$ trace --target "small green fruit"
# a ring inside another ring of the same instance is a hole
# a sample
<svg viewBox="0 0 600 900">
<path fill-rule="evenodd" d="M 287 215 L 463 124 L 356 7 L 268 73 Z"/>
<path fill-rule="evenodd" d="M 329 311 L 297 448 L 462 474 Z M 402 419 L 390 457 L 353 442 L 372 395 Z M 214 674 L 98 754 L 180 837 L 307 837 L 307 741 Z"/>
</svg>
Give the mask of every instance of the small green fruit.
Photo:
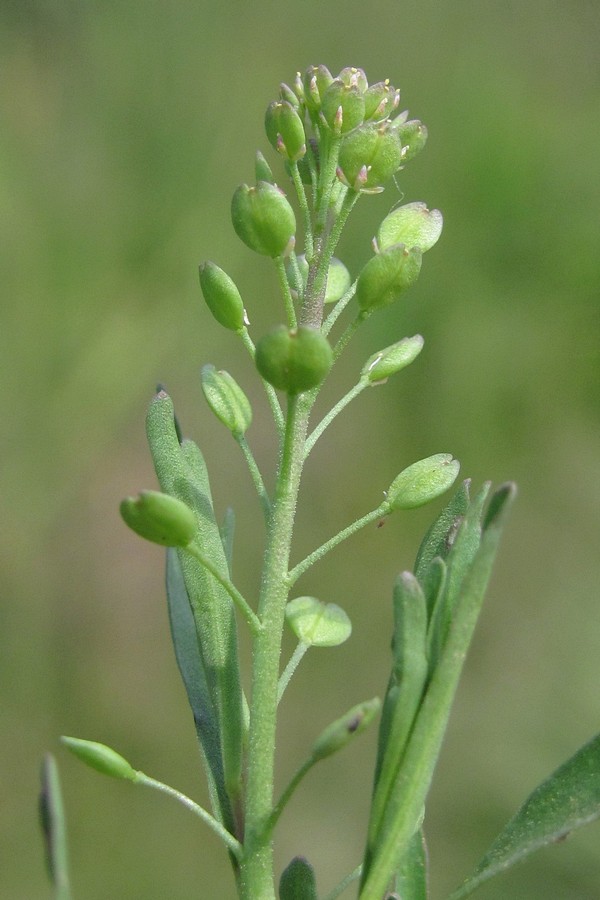
<svg viewBox="0 0 600 900">
<path fill-rule="evenodd" d="M 428 134 L 426 126 L 418 120 L 413 120 L 405 121 L 403 116 L 399 116 L 396 120 L 392 122 L 392 126 L 399 136 L 402 146 L 402 154 L 403 162 L 409 161 L 421 151 L 425 145 Z"/>
<path fill-rule="evenodd" d="M 185 503 L 170 495 L 155 491 L 143 491 L 137 498 L 128 497 L 121 502 L 120 511 L 125 522 L 135 533 L 148 540 L 163 546 L 178 547 L 187 547 L 197 534 L 197 524 L 195 514 Z"/>
<path fill-rule="evenodd" d="M 377 245 L 380 251 L 396 244 L 401 243 L 409 247 L 417 246 L 424 252 L 433 247 L 441 235 L 443 224 L 443 215 L 438 209 L 429 210 L 424 202 L 414 202 L 396 208 L 384 218 L 379 228 L 377 236 Z"/>
<path fill-rule="evenodd" d="M 369 121 L 378 122 L 390 117 L 398 106 L 400 98 L 400 91 L 396 89 L 387 81 L 377 83 L 369 87 L 365 93 L 365 121 Z"/>
<path fill-rule="evenodd" d="M 378 192 L 384 189 L 382 185 L 392 177 L 402 165 L 402 146 L 397 131 L 383 123 L 379 125 L 365 125 L 355 130 L 345 138 L 340 149 L 338 175 L 344 183 L 356 191 Z"/>
<path fill-rule="evenodd" d="M 257 182 L 264 181 L 275 185 L 275 179 L 271 167 L 261 151 L 257 150 L 255 158 L 255 174 Z"/>
<path fill-rule="evenodd" d="M 313 597 L 304 596 L 295 598 L 288 602 L 285 611 L 286 621 L 300 642 L 309 646 L 324 647 L 330 647 L 337 646 L 343 643 L 350 637 L 352 630 L 351 620 L 342 608 L 335 604 L 331 603 L 326 604 Z"/>
<path fill-rule="evenodd" d="M 421 506 L 436 498 L 450 488 L 457 478 L 461 464 L 448 453 L 441 453 L 416 462 L 401 472 L 394 481 L 387 492 L 387 503 L 390 511 L 397 509 L 408 509 Z"/>
<path fill-rule="evenodd" d="M 360 125 L 364 118 L 365 104 L 364 97 L 356 84 L 345 84 L 341 79 L 336 79 L 331 83 L 322 96 L 321 113 L 324 121 L 335 134 L 345 134 Z"/>
<path fill-rule="evenodd" d="M 343 748 L 354 737 L 364 731 L 377 714 L 381 705 L 379 698 L 375 698 L 353 707 L 343 716 L 328 726 L 321 734 L 314 743 L 311 755 L 314 760 L 321 760 Z"/>
<path fill-rule="evenodd" d="M 326 338 L 316 329 L 305 326 L 301 326 L 291 331 L 282 325 L 265 335 L 256 346 L 255 362 L 259 372 L 264 379 L 276 388 L 291 394 L 297 394 L 315 387 L 325 378 L 333 362 L 332 350 Z"/>
<path fill-rule="evenodd" d="M 202 368 L 201 377 L 202 389 L 209 406 L 220 421 L 237 437 L 242 436 L 250 426 L 252 419 L 252 411 L 250 403 L 242 389 L 227 371 L 217 371 L 213 365 L 206 365 Z"/>
<path fill-rule="evenodd" d="M 356 298 L 361 310 L 365 312 L 384 307 L 396 301 L 417 279 L 421 268 L 422 253 L 419 247 L 408 249 L 403 244 L 397 244 L 377 254 L 369 260 L 359 275 L 356 292 Z"/>
<path fill-rule="evenodd" d="M 108 776 L 134 781 L 138 780 L 138 774 L 126 759 L 111 748 L 101 743 L 66 736 L 62 736 L 61 741 L 74 755 L 87 765 Z"/>
<path fill-rule="evenodd" d="M 260 181 L 254 188 L 242 183 L 235 191 L 232 200 L 231 213 L 234 229 L 242 241 L 251 249 L 258 253 L 273 257 L 286 256 L 293 248 L 295 239 L 296 223 L 294 212 L 283 192 L 270 182 Z"/>
<path fill-rule="evenodd" d="M 296 82 L 296 93 L 299 99 L 304 101 L 311 117 L 314 119 L 318 114 L 321 108 L 322 96 L 328 87 L 333 81 L 333 76 L 326 66 L 320 65 L 318 66 L 312 66 L 307 69 L 301 79 Z"/>
<path fill-rule="evenodd" d="M 392 375 L 409 365 L 420 353 L 425 342 L 421 335 L 405 338 L 371 356 L 361 371 L 362 377 L 371 384 L 379 384 L 385 381 Z"/>
<path fill-rule="evenodd" d="M 199 271 L 201 288 L 208 307 L 217 321 L 227 329 L 237 332 L 241 331 L 244 326 L 245 313 L 242 298 L 233 280 L 218 266 L 214 262 L 207 261 L 201 265 Z"/>
</svg>

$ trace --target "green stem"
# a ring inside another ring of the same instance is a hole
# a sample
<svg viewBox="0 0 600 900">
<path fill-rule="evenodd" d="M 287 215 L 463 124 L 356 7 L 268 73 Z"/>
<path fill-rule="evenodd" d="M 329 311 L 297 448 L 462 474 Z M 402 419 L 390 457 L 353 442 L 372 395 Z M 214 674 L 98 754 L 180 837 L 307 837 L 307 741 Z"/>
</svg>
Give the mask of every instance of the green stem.
<svg viewBox="0 0 600 900">
<path fill-rule="evenodd" d="M 338 359 L 358 328 L 366 318 L 367 314 L 361 311 L 348 326 L 339 339 L 333 349 L 334 363 Z"/>
<path fill-rule="evenodd" d="M 223 587 L 227 592 L 249 625 L 253 634 L 260 634 L 262 630 L 262 626 L 260 621 L 243 596 L 228 578 L 223 575 L 223 574 L 210 558 L 206 556 L 196 544 L 192 543 L 183 549 L 195 558 Z"/>
<path fill-rule="evenodd" d="M 304 233 L 304 242 L 305 252 L 307 259 L 312 258 L 313 250 L 313 242 L 312 225 L 309 207 L 307 201 L 305 188 L 300 175 L 297 162 L 290 163 L 290 170 L 297 196 L 303 219 Z"/>
<path fill-rule="evenodd" d="M 289 329 L 295 329 L 297 326 L 297 319 L 292 296 L 285 268 L 283 257 L 277 257 L 274 261 L 276 265 L 280 288 L 286 308 L 287 321 Z"/>
<path fill-rule="evenodd" d="M 282 794 L 273 810 L 269 822 L 271 833 L 274 828 L 282 812 L 301 781 L 311 768 L 316 764 L 317 760 L 310 756 L 300 767 L 296 772 Z"/>
<path fill-rule="evenodd" d="M 307 439 L 305 449 L 305 459 L 307 458 L 316 442 L 326 429 L 342 410 L 369 385 L 367 381 L 360 381 L 343 397 L 338 402 L 313 430 Z"/>
<path fill-rule="evenodd" d="M 240 862 L 240 892 L 243 900 L 274 900 L 273 857 L 270 829 L 273 795 L 275 740 L 280 658 L 285 608 L 289 591 L 287 577 L 295 511 L 302 467 L 302 457 L 312 396 L 289 397 L 286 427 L 268 530 L 259 603 L 259 616 L 263 627 L 253 640 L 252 683 L 246 797 L 246 826 L 243 857 Z"/>
<path fill-rule="evenodd" d="M 221 823 L 206 810 L 186 795 L 179 791 L 137 770 L 135 783 L 144 784 L 176 799 L 203 821 L 225 843 L 229 851 L 239 860 L 242 852 L 242 846 L 233 835 L 225 829 Z"/>
<path fill-rule="evenodd" d="M 253 454 L 246 440 L 244 435 L 235 436 L 244 456 L 261 503 L 266 521 L 268 520 L 271 510 L 271 504 L 270 499 L 264 485 L 263 479 Z"/>
<path fill-rule="evenodd" d="M 303 573 L 327 553 L 346 539 L 354 534 L 363 527 L 388 514 L 389 510 L 385 501 L 379 507 L 360 518 L 334 536 L 310 554 L 290 571 L 288 576 L 288 580 L 290 587 L 294 584 Z"/>
<path fill-rule="evenodd" d="M 297 646 L 284 671 L 279 678 L 278 689 L 278 703 L 279 703 L 291 678 L 310 645 L 300 641 Z"/>
<path fill-rule="evenodd" d="M 326 896 L 323 900 L 334 900 L 343 893 L 344 890 L 352 884 L 352 883 L 360 878 L 362 871 L 362 864 L 360 864 L 350 873 L 329 893 Z"/>
<path fill-rule="evenodd" d="M 273 416 L 280 438 L 283 436 L 284 428 L 284 418 L 279 399 L 275 390 L 265 379 L 261 379 L 263 383 L 272 412 Z M 241 338 L 253 361 L 255 358 L 255 346 L 246 327 L 240 333 Z"/>
<path fill-rule="evenodd" d="M 357 280 L 355 280 L 351 286 L 335 305 L 322 326 L 322 333 L 326 336 L 329 334 L 333 326 L 356 292 Z"/>
</svg>

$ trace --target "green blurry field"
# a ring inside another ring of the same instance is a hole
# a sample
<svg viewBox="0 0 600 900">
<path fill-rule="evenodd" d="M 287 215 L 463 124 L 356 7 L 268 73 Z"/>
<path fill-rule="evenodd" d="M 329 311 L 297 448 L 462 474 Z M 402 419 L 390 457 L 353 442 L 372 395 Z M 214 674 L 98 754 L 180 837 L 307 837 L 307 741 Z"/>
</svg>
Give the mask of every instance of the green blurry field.
<svg viewBox="0 0 600 900">
<path fill-rule="evenodd" d="M 274 271 L 237 241 L 228 219 L 231 193 L 252 176 L 255 149 L 268 150 L 261 119 L 280 82 L 311 63 L 363 66 L 372 81 L 387 77 L 402 88 L 402 103 L 429 126 L 429 146 L 381 196 L 362 199 L 344 238 L 343 253 L 354 275 L 367 259 L 377 222 L 400 199 L 425 201 L 445 212 L 445 231 L 404 305 L 374 317 L 354 341 L 328 392 L 331 399 L 348 390 L 368 355 L 406 334 L 423 333 L 426 347 L 414 367 L 358 401 L 317 446 L 298 518 L 297 559 L 380 501 L 381 492 L 404 465 L 434 452 L 452 451 L 474 481 L 516 479 L 520 493 L 462 685 L 428 813 L 433 898 L 442 897 L 460 880 L 531 788 L 599 729 L 600 693 L 599 260 L 600 6 L 586 0 L 485 4 L 474 2 L 242 2 L 6 0 L 0 5 L 0 224 L 2 412 L 1 447 L 2 758 L 0 772 L 0 895 L 16 900 L 50 897 L 35 814 L 39 764 L 44 751 L 56 751 L 67 799 L 75 898 L 144 900 L 234 897 L 225 858 L 215 838 L 168 800 L 86 772 L 56 744 L 61 732 L 106 741 L 147 772 L 203 800 L 194 734 L 169 643 L 162 587 L 162 553 L 128 533 L 117 516 L 120 497 L 154 483 L 142 426 L 146 407 L 157 381 L 168 385 L 185 428 L 206 452 L 219 512 L 235 503 L 238 519 L 236 578 L 250 596 L 256 589 L 262 546 L 257 503 L 237 449 L 202 402 L 198 370 L 207 361 L 229 370 L 244 385 L 256 408 L 249 439 L 265 469 L 273 462 L 271 422 L 248 359 L 204 311 L 197 283 L 197 263 L 209 257 L 227 269 L 242 290 L 256 337 L 280 319 Z M 286 696 L 279 742 L 282 787 L 323 725 L 350 706 L 384 689 L 388 667 L 391 586 L 396 572 L 411 566 L 420 536 L 436 509 L 426 508 L 359 535 L 305 576 L 301 590 L 344 605 L 354 621 L 353 638 L 341 648 L 308 656 Z M 312 859 L 324 894 L 358 861 L 364 828 L 375 733 L 314 771 L 281 821 L 278 866 L 298 852 Z M 600 895 L 600 832 L 597 824 L 480 891 L 481 900 L 596 900 Z"/>
</svg>

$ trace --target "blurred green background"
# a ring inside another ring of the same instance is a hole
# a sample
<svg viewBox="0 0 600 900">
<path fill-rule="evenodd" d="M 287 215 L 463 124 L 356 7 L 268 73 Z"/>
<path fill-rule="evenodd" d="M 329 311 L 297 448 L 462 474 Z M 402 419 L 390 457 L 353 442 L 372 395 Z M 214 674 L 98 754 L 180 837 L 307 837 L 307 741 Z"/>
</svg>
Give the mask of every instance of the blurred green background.
<svg viewBox="0 0 600 900">
<path fill-rule="evenodd" d="M 348 226 L 341 253 L 355 274 L 368 257 L 377 223 L 402 196 L 443 209 L 446 229 L 404 304 L 373 317 L 353 342 L 327 392 L 331 399 L 350 387 L 367 355 L 406 334 L 422 332 L 427 342 L 418 363 L 384 387 L 361 397 L 320 443 L 307 470 L 295 558 L 376 504 L 397 471 L 417 458 L 448 449 L 475 481 L 516 479 L 520 492 L 461 687 L 427 813 L 433 898 L 441 898 L 463 877 L 528 792 L 599 728 L 600 706 L 598 399 L 600 7 L 595 1 L 316 2 L 3 0 L 0 6 L 0 215 L 3 299 L 1 328 L 2 722 L 0 789 L 0 894 L 18 900 L 49 897 L 35 807 L 40 756 L 52 749 L 59 759 L 68 811 L 76 899 L 233 898 L 226 860 L 217 840 L 175 803 L 86 771 L 56 745 L 61 732 L 107 741 L 147 772 L 204 799 L 192 724 L 170 647 L 162 588 L 162 553 L 127 533 L 116 512 L 121 496 L 155 484 L 144 439 L 144 410 L 158 380 L 168 385 L 187 433 L 199 441 L 208 459 L 218 511 L 235 504 L 238 516 L 236 580 L 251 596 L 256 590 L 263 540 L 256 500 L 237 450 L 203 404 L 197 374 L 205 361 L 226 368 L 244 384 L 256 407 L 249 438 L 265 470 L 273 461 L 271 420 L 246 355 L 204 310 L 196 280 L 199 260 L 212 257 L 234 277 L 243 292 L 256 335 L 281 318 L 272 267 L 240 244 L 229 223 L 229 199 L 238 182 L 252 180 L 254 149 L 268 150 L 261 119 L 281 80 L 313 63 L 363 66 L 372 82 L 387 77 L 402 88 L 402 104 L 429 126 L 429 146 L 381 196 L 362 199 Z M 285 698 L 279 737 L 279 785 L 283 785 L 322 726 L 347 707 L 384 689 L 389 662 L 390 597 L 394 575 L 412 564 L 420 536 L 437 509 L 399 515 L 345 544 L 304 578 L 301 590 L 344 605 L 354 621 L 354 637 L 341 648 L 309 654 Z M 357 863 L 363 840 L 375 733 L 314 771 L 281 820 L 277 866 L 299 852 L 311 858 L 324 893 Z M 600 895 L 600 830 L 597 824 L 480 891 L 481 900 L 596 900 Z"/>
</svg>

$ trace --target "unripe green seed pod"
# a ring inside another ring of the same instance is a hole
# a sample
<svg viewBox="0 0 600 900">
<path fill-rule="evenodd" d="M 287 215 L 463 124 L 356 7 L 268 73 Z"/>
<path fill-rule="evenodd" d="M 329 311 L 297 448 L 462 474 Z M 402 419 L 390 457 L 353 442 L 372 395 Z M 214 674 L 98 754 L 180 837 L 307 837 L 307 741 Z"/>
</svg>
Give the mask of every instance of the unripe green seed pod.
<svg viewBox="0 0 600 900">
<path fill-rule="evenodd" d="M 218 266 L 214 262 L 207 261 L 201 265 L 199 271 L 201 288 L 208 307 L 216 320 L 227 329 L 238 332 L 244 327 L 245 313 L 242 298 L 233 280 Z"/>
<path fill-rule="evenodd" d="M 390 511 L 397 509 L 408 509 L 421 506 L 436 498 L 450 488 L 457 478 L 461 464 L 448 453 L 441 453 L 416 462 L 401 472 L 394 481 L 387 492 L 387 503 Z"/>
<path fill-rule="evenodd" d="M 417 280 L 421 268 L 422 252 L 417 246 L 408 250 L 404 245 L 398 244 L 385 250 L 371 258 L 360 273 L 357 284 L 356 297 L 361 310 L 369 311 L 389 305 L 395 301 Z"/>
<path fill-rule="evenodd" d="M 421 335 L 405 338 L 371 356 L 362 370 L 362 377 L 371 384 L 379 384 L 386 381 L 389 377 L 409 365 L 420 353 L 425 342 Z"/>
<path fill-rule="evenodd" d="M 250 403 L 242 389 L 227 371 L 217 371 L 213 365 L 205 365 L 201 372 L 201 379 L 202 389 L 208 404 L 217 417 L 236 437 L 244 434 L 251 424 L 252 418 L 252 411 Z"/>
<path fill-rule="evenodd" d="M 441 235 L 443 224 L 443 217 L 439 209 L 429 210 L 424 202 L 414 202 L 396 208 L 384 218 L 378 230 L 377 239 L 378 250 L 383 250 L 395 244 L 401 243 L 408 247 L 418 246 L 424 253 L 434 245 Z"/>
<path fill-rule="evenodd" d="M 285 256 L 293 249 L 296 226 L 294 211 L 282 191 L 274 185 L 261 180 L 254 188 L 244 184 L 240 185 L 233 194 L 231 212 L 234 229 L 242 241 L 251 249 L 258 253 L 273 257 Z"/>
<path fill-rule="evenodd" d="M 397 117 L 392 124 L 393 129 L 397 132 L 400 138 L 402 146 L 402 156 L 403 162 L 409 161 L 421 151 L 425 145 L 428 134 L 426 126 L 418 120 L 403 121 L 401 117 Z"/>
<path fill-rule="evenodd" d="M 364 118 L 365 98 L 356 85 L 347 85 L 338 79 L 331 83 L 322 96 L 321 113 L 324 120 L 335 134 L 345 134 L 360 125 Z"/>
<path fill-rule="evenodd" d="M 361 93 L 364 94 L 368 87 L 368 83 L 366 75 L 363 69 L 354 67 L 344 67 L 337 76 L 335 80 L 340 80 L 344 84 L 348 86 L 356 86 Z"/>
<path fill-rule="evenodd" d="M 264 156 L 260 151 L 257 150 L 255 160 L 255 174 L 257 182 L 265 181 L 275 185 L 275 179 L 271 168 L 268 162 Z"/>
<path fill-rule="evenodd" d="M 383 189 L 382 185 L 392 177 L 402 165 L 402 146 L 396 130 L 389 128 L 386 123 L 379 125 L 366 125 L 355 130 L 343 140 L 339 156 L 338 175 L 344 183 L 356 191 L 367 191 L 378 192 Z"/>
<path fill-rule="evenodd" d="M 291 162 L 296 162 L 306 154 L 306 137 L 303 123 L 295 107 L 286 101 L 281 100 L 272 102 L 267 109 L 265 117 L 265 130 L 271 145 Z"/>
<path fill-rule="evenodd" d="M 313 760 L 321 760 L 331 755 L 346 745 L 354 737 L 364 731 L 379 711 L 381 704 L 378 697 L 353 707 L 343 716 L 328 726 L 321 734 L 314 743 L 311 754 Z"/>
<path fill-rule="evenodd" d="M 289 331 L 285 326 L 279 326 L 259 340 L 256 349 L 255 361 L 259 372 L 264 379 L 276 388 L 291 394 L 297 394 L 315 387 L 325 378 L 333 362 L 332 350 L 326 338 L 316 329 L 305 326 Z"/>
<path fill-rule="evenodd" d="M 144 491 L 136 498 L 128 497 L 121 502 L 120 511 L 125 522 L 132 530 L 145 539 L 163 546 L 176 547 L 187 547 L 197 534 L 197 522 L 193 511 L 182 501 L 170 495 L 155 491 Z"/>
<path fill-rule="evenodd" d="M 111 748 L 101 743 L 66 736 L 62 736 L 61 741 L 74 755 L 87 765 L 108 776 L 134 781 L 138 780 L 138 773 L 132 767 L 129 762 Z"/>
<path fill-rule="evenodd" d="M 351 276 L 343 262 L 333 256 L 329 265 L 324 302 L 328 304 L 336 302 L 346 293 L 351 284 Z M 299 254 L 297 258 L 298 266 L 302 280 L 300 286 L 296 283 L 294 270 L 290 264 L 287 268 L 288 283 L 296 297 L 302 295 L 306 286 L 309 269 L 309 265 L 304 254 Z"/>
</svg>

